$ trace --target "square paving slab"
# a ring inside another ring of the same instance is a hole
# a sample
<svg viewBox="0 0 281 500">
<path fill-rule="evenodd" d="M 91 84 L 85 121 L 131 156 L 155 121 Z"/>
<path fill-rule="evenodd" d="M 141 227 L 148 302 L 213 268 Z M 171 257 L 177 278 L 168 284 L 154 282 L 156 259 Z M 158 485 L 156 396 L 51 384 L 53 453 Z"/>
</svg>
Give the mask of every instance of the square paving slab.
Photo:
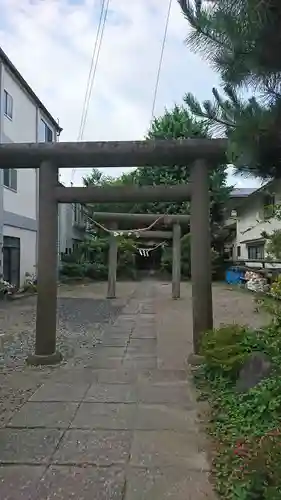
<svg viewBox="0 0 281 500">
<path fill-rule="evenodd" d="M 53 458 L 54 463 L 61 464 L 78 464 L 83 465 L 90 464 L 100 466 L 109 466 L 117 464 L 124 464 L 128 461 L 131 445 L 132 432 L 126 431 L 112 431 L 72 430 L 66 432 L 60 445 Z"/>
<path fill-rule="evenodd" d="M 89 369 L 74 367 L 70 368 L 67 366 L 62 368 L 51 377 L 50 380 L 51 382 L 69 385 L 76 384 L 84 386 L 84 385 L 88 386 L 88 385 L 93 383 L 93 382 L 97 381 L 97 372 L 93 369 Z"/>
<path fill-rule="evenodd" d="M 117 370 L 113 369 L 112 370 L 108 369 L 102 369 L 97 371 L 97 378 L 99 383 L 108 384 L 134 384 L 137 382 L 139 375 L 139 370 L 133 370 L 121 368 Z"/>
<path fill-rule="evenodd" d="M 131 454 L 130 464 L 133 466 L 144 467 L 156 467 L 173 466 L 177 467 L 184 466 L 190 470 L 209 470 L 206 454 L 198 448 L 198 438 L 197 434 L 191 433 L 180 433 L 166 430 L 164 431 L 135 431 Z"/>
<path fill-rule="evenodd" d="M 152 385 L 146 384 L 140 385 L 138 393 L 139 401 L 145 404 L 167 404 L 178 405 L 178 406 L 191 408 L 193 404 L 193 401 L 190 393 L 188 384 L 166 383 L 161 384 L 160 383 Z"/>
<path fill-rule="evenodd" d="M 79 403 L 61 402 L 26 402 L 20 410 L 16 412 L 8 424 L 8 426 L 16 427 L 37 428 L 35 427 L 56 428 L 61 429 L 66 428 L 69 426 L 77 410 Z"/>
<path fill-rule="evenodd" d="M 89 368 L 96 369 L 117 369 L 122 367 L 123 360 L 123 356 L 119 357 L 112 357 L 101 355 L 100 357 L 96 352 L 89 360 L 87 364 L 88 369 Z"/>
<path fill-rule="evenodd" d="M 125 484 L 125 475 L 123 470 L 115 467 L 98 468 L 90 466 L 84 467 L 51 466 L 39 483 L 36 499 L 41 500 L 123 500 L 123 496 Z"/>
<path fill-rule="evenodd" d="M 127 479 L 126 492 L 124 500 L 215 500 L 211 488 L 206 478 L 206 474 L 188 470 L 180 466 L 175 468 L 167 467 L 163 468 L 141 469 L 131 469 L 128 474 Z"/>
<path fill-rule="evenodd" d="M 181 432 L 198 432 L 197 413 L 193 410 L 187 410 L 184 408 L 180 408 L 176 406 L 158 405 L 141 405 L 138 405 L 135 424 L 135 429 L 142 430 L 169 430 Z"/>
<path fill-rule="evenodd" d="M 134 386 L 127 384 L 93 384 L 88 391 L 85 398 L 85 401 L 90 402 L 118 403 L 133 403 L 137 402 L 137 394 L 136 389 Z"/>
<path fill-rule="evenodd" d="M 45 470 L 46 470 L 44 466 L 35 466 L 13 465 L 11 466 L 0 466 L 0 496 L 1 500 L 22 500 L 37 499 L 37 485 Z"/>
<path fill-rule="evenodd" d="M 137 405 L 133 404 L 123 404 L 101 403 L 82 403 L 71 425 L 72 428 L 89 429 L 116 429 L 125 430 L 134 428 L 137 408 Z"/>
<path fill-rule="evenodd" d="M 45 402 L 49 401 L 60 402 L 80 402 L 83 398 L 87 391 L 90 385 L 89 383 L 74 383 L 70 384 L 60 383 L 54 383 L 48 382 L 40 387 L 34 394 L 30 399 L 30 401 Z"/>
<path fill-rule="evenodd" d="M 28 429 L 17 429 L 8 428 L 4 429 L 0 429 L 0 463 L 29 464 L 43 464 L 49 461 L 57 446 L 62 435 L 62 432 L 58 430 Z"/>
<path fill-rule="evenodd" d="M 127 355 L 124 359 L 122 365 L 124 368 L 131 369 L 139 370 L 154 369 L 157 367 L 157 358 L 153 356 L 133 356 Z"/>
</svg>

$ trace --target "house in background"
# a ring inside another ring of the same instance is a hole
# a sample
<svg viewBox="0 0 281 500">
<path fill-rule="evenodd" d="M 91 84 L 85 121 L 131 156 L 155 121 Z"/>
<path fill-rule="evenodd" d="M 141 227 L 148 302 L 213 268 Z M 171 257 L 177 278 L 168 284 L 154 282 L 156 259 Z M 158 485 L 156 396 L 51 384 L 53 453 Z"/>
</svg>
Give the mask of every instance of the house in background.
<svg viewBox="0 0 281 500">
<path fill-rule="evenodd" d="M 79 204 L 59 204 L 59 255 L 72 253 L 73 251 L 80 242 L 84 240 L 86 228 L 86 220 L 82 206 Z"/>
<path fill-rule="evenodd" d="M 0 170 L 0 272 L 6 280 L 18 286 L 23 284 L 27 272 L 34 273 L 37 261 L 38 233 L 37 229 L 39 201 L 38 192 L 38 170 L 34 169 L 16 169 Z M 4 143 L 37 142 L 56 142 L 62 129 L 27 83 L 0 47 L 0 142 Z M 74 223 L 74 213 L 72 205 L 59 207 L 59 219 L 58 253 L 65 252 L 67 245 L 71 245 L 70 237 L 75 230 Z M 65 234 L 69 235 L 67 241 L 61 236 Z M 69 229 L 63 226 L 68 223 Z M 68 212 L 68 216 L 61 215 Z"/>
<path fill-rule="evenodd" d="M 231 210 L 232 214 L 227 221 L 227 226 L 234 229 L 234 235 L 232 245 L 232 260 L 249 260 L 252 267 L 259 266 L 258 260 L 267 258 L 266 247 L 266 240 L 262 235 L 264 232 L 271 233 L 275 230 L 281 230 L 281 222 L 273 217 L 274 211 L 274 207 L 281 204 L 281 181 L 277 180 L 270 182 L 258 189 L 253 190 L 244 197 L 231 200 L 232 205 Z M 273 267 L 269 264 L 266 264 L 267 267 Z"/>
</svg>

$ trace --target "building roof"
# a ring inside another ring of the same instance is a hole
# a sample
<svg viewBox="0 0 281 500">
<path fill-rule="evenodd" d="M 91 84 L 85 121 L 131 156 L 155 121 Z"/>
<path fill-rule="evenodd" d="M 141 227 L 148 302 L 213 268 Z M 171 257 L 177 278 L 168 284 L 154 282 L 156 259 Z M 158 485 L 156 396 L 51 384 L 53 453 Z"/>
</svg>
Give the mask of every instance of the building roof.
<svg viewBox="0 0 281 500">
<path fill-rule="evenodd" d="M 240 198 L 244 198 L 249 196 L 258 189 L 256 188 L 234 188 L 232 192 L 231 193 L 231 197 Z"/>
<path fill-rule="evenodd" d="M 6 65 L 10 71 L 19 82 L 29 95 L 35 102 L 40 110 L 42 110 L 44 114 L 56 129 L 59 133 L 63 130 L 41 101 L 14 65 L 0 46 L 0 61 Z"/>
</svg>

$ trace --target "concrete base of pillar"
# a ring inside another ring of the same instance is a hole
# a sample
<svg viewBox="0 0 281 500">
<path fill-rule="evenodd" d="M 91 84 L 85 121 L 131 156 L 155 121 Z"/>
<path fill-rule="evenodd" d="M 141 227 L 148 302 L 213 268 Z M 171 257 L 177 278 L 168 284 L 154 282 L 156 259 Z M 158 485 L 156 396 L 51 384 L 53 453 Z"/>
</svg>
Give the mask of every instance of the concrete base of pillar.
<svg viewBox="0 0 281 500">
<path fill-rule="evenodd" d="M 43 355 L 31 354 L 27 357 L 26 361 L 27 365 L 32 366 L 49 365 L 53 365 L 58 364 L 62 361 L 63 357 L 61 353 L 57 351 L 57 352 L 54 353 L 49 355 Z"/>
<path fill-rule="evenodd" d="M 205 363 L 205 357 L 197 354 L 191 353 L 188 358 L 188 364 L 192 366 L 199 366 Z"/>
<path fill-rule="evenodd" d="M 116 295 L 112 296 L 114 295 L 107 295 L 107 297 L 105 298 L 110 299 L 116 299 Z"/>
</svg>

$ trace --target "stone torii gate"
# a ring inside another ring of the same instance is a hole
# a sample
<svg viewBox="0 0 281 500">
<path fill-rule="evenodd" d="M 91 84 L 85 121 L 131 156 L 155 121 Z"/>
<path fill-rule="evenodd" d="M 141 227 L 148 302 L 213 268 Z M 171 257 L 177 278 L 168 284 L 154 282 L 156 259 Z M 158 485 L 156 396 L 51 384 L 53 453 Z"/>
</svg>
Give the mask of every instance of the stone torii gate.
<svg viewBox="0 0 281 500">
<path fill-rule="evenodd" d="M 140 202 L 159 201 L 183 201 L 191 198 L 191 213 L 190 217 L 193 314 L 193 333 L 194 353 L 198 352 L 202 333 L 213 327 L 210 229 L 209 224 L 209 191 L 208 168 L 216 162 L 226 162 L 225 153 L 228 142 L 224 139 L 185 139 L 177 140 L 65 143 L 18 143 L 0 145 L 0 168 L 39 168 L 39 234 L 38 257 L 38 286 L 35 353 L 28 357 L 28 363 L 35 365 L 59 363 L 63 357 L 56 349 L 57 272 L 58 203 Z M 192 164 L 189 185 L 140 187 L 134 186 L 110 187 L 60 187 L 58 177 L 59 168 L 153 166 L 188 165 Z"/>
<path fill-rule="evenodd" d="M 190 222 L 190 217 L 186 215 L 139 214 L 131 213 L 117 213 L 97 212 L 90 218 L 99 223 L 108 223 L 112 231 L 109 238 L 108 278 L 108 285 L 107 298 L 116 298 L 116 282 L 118 254 L 118 243 L 116 238 L 112 232 L 119 231 L 120 222 L 129 226 L 132 231 L 124 230 L 125 233 L 132 236 L 137 233 L 140 239 L 160 239 L 164 240 L 169 239 L 173 240 L 172 249 L 173 247 L 172 268 L 172 298 L 176 299 L 180 298 L 181 264 L 181 226 L 188 226 Z M 172 231 L 163 231 L 149 230 L 145 231 L 136 229 L 142 223 L 147 225 L 155 223 L 154 227 L 161 225 L 167 227 L 172 226 Z"/>
</svg>

